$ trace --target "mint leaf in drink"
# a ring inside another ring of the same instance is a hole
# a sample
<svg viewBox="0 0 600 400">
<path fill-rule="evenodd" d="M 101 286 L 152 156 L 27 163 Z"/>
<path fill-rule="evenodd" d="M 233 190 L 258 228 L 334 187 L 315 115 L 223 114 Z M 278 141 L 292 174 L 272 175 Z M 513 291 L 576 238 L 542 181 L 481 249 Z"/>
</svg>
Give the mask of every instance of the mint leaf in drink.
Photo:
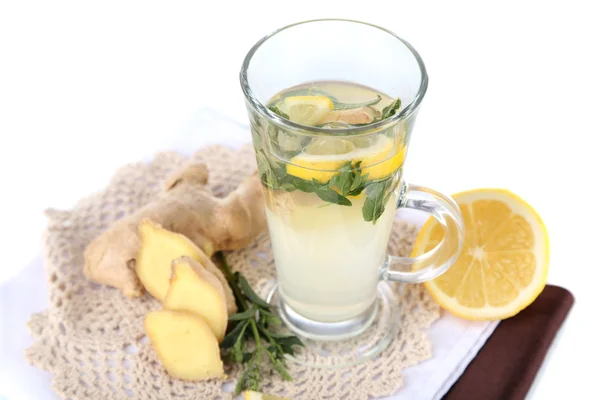
<svg viewBox="0 0 600 400">
<path fill-rule="evenodd" d="M 392 182 L 391 178 L 370 184 L 365 188 L 366 199 L 362 209 L 363 217 L 364 221 L 372 221 L 374 225 L 377 220 L 383 213 L 385 209 L 385 206 L 390 197 L 392 192 L 386 193 L 390 187 Z"/>
<path fill-rule="evenodd" d="M 350 206 L 352 205 L 351 201 L 334 190 L 329 187 L 328 184 L 323 184 L 313 178 L 313 183 L 317 189 L 315 192 L 319 198 L 327 202 L 345 206 Z"/>
<path fill-rule="evenodd" d="M 384 120 L 392 116 L 397 112 L 401 105 L 401 101 L 398 97 L 397 99 L 387 106 L 382 110 L 382 115 L 381 120 Z"/>
<path fill-rule="evenodd" d="M 289 185 L 284 185 L 284 179 L 287 175 L 283 164 L 276 161 L 266 155 L 263 150 L 261 150 L 256 152 L 257 165 L 260 177 L 263 184 L 272 189 L 276 190 L 280 189 L 289 190 L 291 189 Z"/>
<path fill-rule="evenodd" d="M 288 192 L 292 192 L 296 190 L 296 188 L 293 183 L 289 182 L 281 182 L 279 186 L 280 188 Z"/>
<path fill-rule="evenodd" d="M 337 188 L 342 196 L 347 196 L 350 190 L 353 181 L 354 173 L 352 169 L 352 162 L 347 162 L 338 170 L 339 172 L 330 179 L 328 186 L 332 189 Z"/>
<path fill-rule="evenodd" d="M 353 179 L 348 193 L 349 196 L 355 196 L 361 193 L 365 189 L 367 182 L 369 173 L 362 175 L 362 170 L 360 167 L 362 161 L 360 161 L 355 164 L 354 169 Z"/>
<path fill-rule="evenodd" d="M 274 189 L 279 189 L 278 178 L 274 170 L 272 169 L 271 164 L 266 156 L 260 151 L 257 154 L 257 163 L 259 174 L 263 183 L 267 186 Z"/>
<path fill-rule="evenodd" d="M 338 174 L 334 175 L 329 182 L 329 188 L 337 188 L 341 195 L 345 197 L 350 196 L 355 196 L 361 193 L 364 189 L 366 185 L 368 174 L 363 176 L 360 166 L 362 161 L 358 161 L 353 167 L 351 161 L 343 165 L 339 170 Z"/>
<path fill-rule="evenodd" d="M 356 196 L 360 194 L 365 188 L 367 184 L 368 176 L 370 174 L 361 175 L 361 173 L 359 172 L 355 172 L 355 176 L 352 184 L 348 193 L 348 196 Z"/>
<path fill-rule="evenodd" d="M 289 176 L 290 178 L 290 183 L 297 189 L 307 193 L 314 193 L 318 188 L 318 187 L 313 181 L 309 181 L 293 176 Z"/>
<path fill-rule="evenodd" d="M 315 192 L 319 198 L 327 202 L 339 205 L 346 206 L 351 206 L 352 204 L 350 200 L 331 189 L 320 189 Z"/>
<path fill-rule="evenodd" d="M 285 165 L 283 163 L 279 162 L 278 162 L 272 158 L 267 157 L 268 162 L 271 169 L 276 177 L 278 182 L 281 183 L 286 176 L 287 176 L 286 169 Z"/>
<path fill-rule="evenodd" d="M 284 118 L 289 120 L 289 115 L 288 115 L 279 109 L 277 106 L 273 105 L 271 106 L 269 106 L 268 109 L 274 113 Z"/>
</svg>

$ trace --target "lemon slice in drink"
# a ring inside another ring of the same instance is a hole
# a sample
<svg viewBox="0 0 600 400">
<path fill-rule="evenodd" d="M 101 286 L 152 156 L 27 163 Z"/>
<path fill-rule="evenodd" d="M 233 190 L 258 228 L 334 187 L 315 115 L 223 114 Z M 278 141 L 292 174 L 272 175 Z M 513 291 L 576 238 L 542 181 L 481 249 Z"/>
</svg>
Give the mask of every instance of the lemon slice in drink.
<svg viewBox="0 0 600 400">
<path fill-rule="evenodd" d="M 534 301 L 545 286 L 549 263 L 549 238 L 545 225 L 533 208 L 522 199 L 509 191 L 498 189 L 479 189 L 456 194 L 453 197 L 460 207 L 465 223 L 465 242 L 458 260 L 440 277 L 425 283 L 427 289 L 433 297 L 443 308 L 460 317 L 472 320 L 494 320 L 507 318 L 516 314 Z M 413 257 L 433 248 L 442 240 L 443 230 L 435 220 L 430 219 L 419 233 L 413 251 Z"/>
<path fill-rule="evenodd" d="M 294 122 L 309 126 L 316 126 L 334 107 L 334 105 L 328 97 L 317 95 L 316 96 L 308 95 L 304 96 L 294 96 L 286 97 L 283 102 L 282 109 L 289 117 L 290 120 Z"/>
<path fill-rule="evenodd" d="M 264 394 L 260 392 L 252 391 L 245 391 L 244 394 L 244 400 L 286 400 L 286 399 L 270 395 Z"/>
<path fill-rule="evenodd" d="M 390 175 L 403 164 L 406 150 L 402 143 L 395 144 L 394 140 L 384 135 L 379 135 L 371 138 L 344 139 L 334 138 L 321 138 L 315 139 L 306 147 L 305 151 L 292 158 L 287 166 L 287 173 L 306 180 L 315 179 L 321 183 L 325 183 L 334 176 L 343 165 L 350 161 L 354 163 L 361 161 L 362 174 L 368 174 L 368 179 L 374 180 L 384 178 Z"/>
</svg>

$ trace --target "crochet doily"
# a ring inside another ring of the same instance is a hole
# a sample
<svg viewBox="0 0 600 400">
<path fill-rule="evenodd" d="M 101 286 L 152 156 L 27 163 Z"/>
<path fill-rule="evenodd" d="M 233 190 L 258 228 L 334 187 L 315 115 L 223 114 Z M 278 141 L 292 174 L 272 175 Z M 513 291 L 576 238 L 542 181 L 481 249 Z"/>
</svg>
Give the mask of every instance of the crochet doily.
<svg viewBox="0 0 600 400">
<path fill-rule="evenodd" d="M 89 282 L 83 274 L 83 253 L 87 244 L 115 221 L 149 202 L 158 192 L 166 176 L 189 159 L 177 153 L 158 153 L 151 162 L 130 164 L 119 169 L 104 190 L 81 200 L 69 211 L 47 210 L 48 223 L 45 235 L 45 263 L 49 288 L 49 309 L 31 316 L 28 324 L 35 343 L 26 351 L 26 358 L 31 364 L 53 373 L 53 389 L 61 397 L 74 400 L 117 399 L 169 400 L 202 399 L 230 399 L 233 385 L 240 371 L 234 368 L 227 371 L 229 378 L 227 384 L 216 380 L 194 383 L 171 379 L 159 362 L 144 332 L 143 319 L 147 311 L 160 308 L 160 304 L 148 294 L 136 299 L 127 299 L 119 290 Z M 397 295 L 404 308 L 400 332 L 391 345 L 376 359 L 347 369 L 329 370 L 308 367 L 288 362 L 289 370 L 294 380 L 290 382 L 283 381 L 275 374 L 265 376 L 263 392 L 295 399 L 367 399 L 391 395 L 403 386 L 402 369 L 430 358 L 430 344 L 425 331 L 439 316 L 439 309 L 420 284 L 399 287 Z M 209 187 L 216 196 L 224 196 L 235 188 L 256 166 L 252 147 L 248 145 L 236 151 L 223 146 L 205 147 L 191 157 L 206 161 L 209 168 Z M 232 269 L 241 271 L 258 291 L 264 283 L 275 276 L 268 235 L 264 233 L 244 250 L 226 253 Z M 415 227 L 398 220 L 394 225 L 389 245 L 390 254 L 406 255 L 410 252 L 416 233 Z"/>
</svg>

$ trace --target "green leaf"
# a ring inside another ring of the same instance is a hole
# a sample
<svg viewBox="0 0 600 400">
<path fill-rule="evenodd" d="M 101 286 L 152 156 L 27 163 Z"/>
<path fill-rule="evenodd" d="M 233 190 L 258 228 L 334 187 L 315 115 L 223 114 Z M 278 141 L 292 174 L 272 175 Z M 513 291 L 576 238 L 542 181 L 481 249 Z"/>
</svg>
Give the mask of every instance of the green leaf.
<svg viewBox="0 0 600 400">
<path fill-rule="evenodd" d="M 285 171 L 282 171 L 280 166 L 275 162 L 271 161 L 262 150 L 261 150 L 256 153 L 257 164 L 259 173 L 261 177 L 261 181 L 267 186 L 274 189 L 279 189 L 279 181 L 281 176 L 285 175 Z"/>
<path fill-rule="evenodd" d="M 271 169 L 276 176 L 279 182 L 281 180 L 287 175 L 285 166 L 281 163 L 277 161 L 272 157 L 269 157 L 265 155 L 265 157 L 267 160 Z"/>
<path fill-rule="evenodd" d="M 304 347 L 304 344 L 298 337 L 294 336 L 286 336 L 279 338 L 275 339 L 278 344 L 283 347 L 283 346 L 287 346 L 291 348 L 291 346 L 297 346 Z"/>
<path fill-rule="evenodd" d="M 275 340 L 282 350 L 284 354 L 288 354 L 292 355 L 296 354 L 293 346 L 297 346 L 304 347 L 304 343 L 301 342 L 297 337 L 293 336 L 286 336 L 288 337 L 283 337 Z"/>
<path fill-rule="evenodd" d="M 267 351 L 272 354 L 276 354 L 278 351 L 277 347 L 273 345 L 271 345 L 267 347 Z"/>
<path fill-rule="evenodd" d="M 243 322 L 239 322 L 224 338 L 220 345 L 221 348 L 224 349 L 232 347 L 236 342 L 241 333 L 247 325 L 249 321 L 245 321 Z"/>
<path fill-rule="evenodd" d="M 341 110 L 358 108 L 362 107 L 375 105 L 379 103 L 381 101 L 382 97 L 379 95 L 377 95 L 377 98 L 366 102 L 360 103 L 343 103 L 336 101 L 332 101 L 334 105 L 334 110 Z"/>
<path fill-rule="evenodd" d="M 320 186 L 315 193 L 316 193 L 318 197 L 327 202 L 336 204 L 344 206 L 350 206 L 352 205 L 351 201 L 334 190 L 326 186 Z"/>
<path fill-rule="evenodd" d="M 280 346 L 283 352 L 282 357 L 286 354 L 292 355 L 296 354 L 296 353 L 295 349 L 290 345 L 284 344 Z"/>
<path fill-rule="evenodd" d="M 395 114 L 398 110 L 400 108 L 401 102 L 399 98 L 397 98 L 397 99 L 387 106 L 382 110 L 382 115 L 381 120 L 387 119 L 388 118 Z"/>
<path fill-rule="evenodd" d="M 356 172 L 354 178 L 353 183 L 350 188 L 348 195 L 351 196 L 356 196 L 360 194 L 365 188 L 367 184 L 368 180 L 369 173 L 363 175 L 362 176 L 360 172 Z"/>
<path fill-rule="evenodd" d="M 243 324 L 243 327 L 235 343 L 232 348 L 232 353 L 235 361 L 239 363 L 243 362 L 243 347 L 242 347 L 244 343 L 244 334 L 249 324 L 249 322 Z"/>
<path fill-rule="evenodd" d="M 289 115 L 288 115 L 280 110 L 277 106 L 273 105 L 268 107 L 269 109 L 269 110 L 282 117 L 289 120 Z"/>
<path fill-rule="evenodd" d="M 328 186 L 331 189 L 336 188 L 340 191 L 342 196 L 347 196 L 354 179 L 354 173 L 352 169 L 352 162 L 348 162 L 339 169 L 339 172 L 330 179 Z"/>
<path fill-rule="evenodd" d="M 362 192 L 365 188 L 368 180 L 369 173 L 362 175 L 362 170 L 360 167 L 362 161 L 358 161 L 355 165 L 353 180 L 348 195 L 351 196 L 356 196 Z"/>
<path fill-rule="evenodd" d="M 257 310 L 255 307 L 251 307 L 245 311 L 231 315 L 228 320 L 231 321 L 236 321 L 245 320 L 250 318 L 254 318 L 256 315 Z"/>
<path fill-rule="evenodd" d="M 293 184 L 288 182 L 285 182 L 280 184 L 280 188 L 288 192 L 291 192 L 295 190 L 296 188 Z"/>
<path fill-rule="evenodd" d="M 258 151 L 256 155 L 257 161 L 258 170 L 261 175 L 267 172 L 270 168 L 268 161 L 262 151 Z"/>
<path fill-rule="evenodd" d="M 291 176 L 290 175 L 291 181 L 291 182 L 294 186 L 297 189 L 307 193 L 312 193 L 317 191 L 318 187 L 313 181 L 308 181 L 297 177 Z"/>
<path fill-rule="evenodd" d="M 255 363 L 256 358 L 254 357 L 259 353 L 255 353 L 255 356 L 252 357 L 248 363 L 248 367 L 244 371 L 237 384 L 235 388 L 234 395 L 239 394 L 243 389 L 258 391 L 260 390 L 260 374 L 259 365 Z"/>
<path fill-rule="evenodd" d="M 275 369 L 283 379 L 287 381 L 291 381 L 293 379 L 292 378 L 287 371 L 286 367 L 285 366 L 282 361 L 277 359 L 272 359 L 272 363 Z"/>
<path fill-rule="evenodd" d="M 281 319 L 275 315 L 270 312 L 263 309 L 260 309 L 261 321 L 262 321 L 265 328 L 269 325 L 281 325 L 282 323 Z"/>
<path fill-rule="evenodd" d="M 385 209 L 386 199 L 389 200 L 391 194 L 386 194 L 387 189 L 391 186 L 392 179 L 390 178 L 382 181 L 370 183 L 365 189 L 366 199 L 362 209 L 363 217 L 365 221 L 372 221 L 374 224 L 383 213 Z"/>
<path fill-rule="evenodd" d="M 358 161 L 353 167 L 350 161 L 339 169 L 340 172 L 333 177 L 332 178 L 329 183 L 330 188 L 336 188 L 341 192 L 340 194 L 345 197 L 350 196 L 355 196 L 361 193 L 367 185 L 368 174 L 362 175 L 362 170 L 360 167 L 362 161 Z"/>
<path fill-rule="evenodd" d="M 261 181 L 266 185 L 273 188 L 277 187 L 277 179 L 272 171 L 267 159 L 260 150 L 256 155 L 259 174 L 261 177 Z"/>
<path fill-rule="evenodd" d="M 257 306 L 262 308 L 269 309 L 270 305 L 267 303 L 255 293 L 246 279 L 242 274 L 238 274 L 238 280 L 240 288 L 245 296 L 253 303 Z"/>
</svg>

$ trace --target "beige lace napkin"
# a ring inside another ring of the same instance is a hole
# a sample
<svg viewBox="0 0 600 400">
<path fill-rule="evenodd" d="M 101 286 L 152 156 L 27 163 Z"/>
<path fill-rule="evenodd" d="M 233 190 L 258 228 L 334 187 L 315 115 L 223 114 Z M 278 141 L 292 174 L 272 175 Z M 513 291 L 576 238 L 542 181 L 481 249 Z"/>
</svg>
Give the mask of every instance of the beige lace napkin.
<svg viewBox="0 0 600 400">
<path fill-rule="evenodd" d="M 144 334 L 143 319 L 146 311 L 160 307 L 159 303 L 148 295 L 138 299 L 126 299 L 118 290 L 91 283 L 83 276 L 83 251 L 87 244 L 114 221 L 144 205 L 155 196 L 163 179 L 186 161 L 186 157 L 175 153 L 160 153 L 150 162 L 127 165 L 118 170 L 109 184 L 104 190 L 80 201 L 73 209 L 66 211 L 51 210 L 47 212 L 48 224 L 45 236 L 45 258 L 51 305 L 46 311 L 32 315 L 28 325 L 35 342 L 26 352 L 27 361 L 53 374 L 53 390 L 65 399 L 95 400 L 100 399 L 158 399 L 231 399 L 231 386 L 215 381 L 192 383 L 172 379 L 166 374 Z M 267 375 L 264 391 L 296 399 L 366 399 L 390 395 L 402 387 L 402 369 L 430 358 L 430 344 L 425 331 L 439 316 L 439 308 L 419 285 L 402 287 L 397 298 L 404 306 L 400 332 L 393 344 L 377 359 L 345 370 L 321 370 L 288 363 L 293 382 L 284 382 L 276 375 Z M 241 180 L 255 168 L 254 153 L 249 145 L 237 151 L 216 144 L 199 150 L 192 157 L 206 161 L 210 169 L 209 186 L 215 195 L 222 196 L 233 190 Z M 263 234 L 249 247 L 227 255 L 232 267 L 243 272 L 257 290 L 275 275 L 268 235 Z M 394 226 L 389 245 L 389 253 L 403 255 L 409 254 L 416 232 L 415 227 L 399 221 Z M 239 370 L 227 371 L 231 382 L 235 382 Z"/>
</svg>

